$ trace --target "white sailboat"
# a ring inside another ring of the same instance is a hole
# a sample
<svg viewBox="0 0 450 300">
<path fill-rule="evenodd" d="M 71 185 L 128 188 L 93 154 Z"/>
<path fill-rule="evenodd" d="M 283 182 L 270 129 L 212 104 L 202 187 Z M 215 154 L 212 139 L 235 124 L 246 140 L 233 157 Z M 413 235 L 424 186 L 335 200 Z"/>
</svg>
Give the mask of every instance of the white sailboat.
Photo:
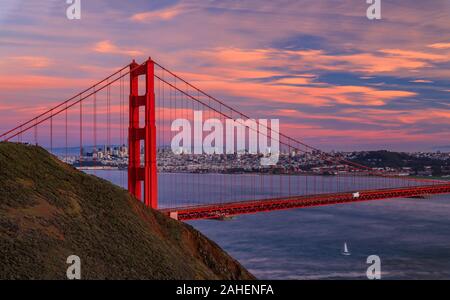
<svg viewBox="0 0 450 300">
<path fill-rule="evenodd" d="M 346 241 L 344 244 L 344 248 L 342 252 L 342 255 L 348 256 L 351 255 L 351 254 L 348 249 Z"/>
</svg>

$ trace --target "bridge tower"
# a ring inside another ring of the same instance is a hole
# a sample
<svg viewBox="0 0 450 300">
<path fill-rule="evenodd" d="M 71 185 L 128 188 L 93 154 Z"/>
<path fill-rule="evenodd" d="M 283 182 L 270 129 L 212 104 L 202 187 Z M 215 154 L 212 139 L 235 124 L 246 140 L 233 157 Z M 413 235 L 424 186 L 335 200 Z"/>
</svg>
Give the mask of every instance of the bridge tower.
<svg viewBox="0 0 450 300">
<path fill-rule="evenodd" d="M 129 109 L 129 127 L 128 144 L 129 148 L 128 181 L 128 191 L 137 198 L 142 201 L 142 181 L 144 184 L 144 195 L 143 199 L 146 206 L 156 209 L 158 205 L 157 196 L 157 170 L 156 155 L 157 157 L 156 140 L 155 97 L 154 88 L 154 62 L 150 57 L 144 64 L 138 65 L 134 60 L 130 65 L 130 86 Z M 145 94 L 139 95 L 139 76 L 145 76 Z M 140 107 L 144 107 L 145 117 L 145 123 L 144 127 L 140 128 Z M 143 141 L 144 153 L 144 160 L 141 164 L 141 141 Z"/>
</svg>

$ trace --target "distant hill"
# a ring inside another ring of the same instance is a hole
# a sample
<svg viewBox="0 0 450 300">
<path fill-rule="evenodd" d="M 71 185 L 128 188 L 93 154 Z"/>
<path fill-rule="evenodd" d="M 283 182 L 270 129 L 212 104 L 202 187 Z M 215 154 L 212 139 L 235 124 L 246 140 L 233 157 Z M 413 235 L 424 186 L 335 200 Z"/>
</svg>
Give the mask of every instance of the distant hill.
<svg viewBox="0 0 450 300">
<path fill-rule="evenodd" d="M 448 152 L 450 151 L 450 145 L 442 145 L 438 146 L 434 146 L 432 149 L 433 151 L 437 151 Z"/>
<path fill-rule="evenodd" d="M 431 166 L 434 175 L 439 176 L 445 172 L 450 164 L 450 160 L 445 161 L 427 157 L 416 157 L 410 154 L 406 153 L 392 152 L 384 150 L 378 151 L 359 152 L 351 161 L 371 167 L 385 167 L 398 168 L 409 167 L 416 172 L 424 170 L 426 166 Z"/>
<path fill-rule="evenodd" d="M 371 151 L 358 153 L 357 157 L 353 161 L 364 164 L 368 166 L 375 167 L 391 167 L 396 168 L 408 166 L 411 162 L 417 160 L 406 153 L 393 152 L 382 150 L 379 151 Z"/>
<path fill-rule="evenodd" d="M 0 143 L 0 279 L 65 279 L 68 265 L 65 261 L 69 255 L 75 254 L 81 258 L 82 279 L 253 279 L 252 275 L 217 245 L 190 226 L 171 219 L 156 211 L 148 209 L 122 189 L 106 181 L 94 176 L 87 175 L 60 161 L 40 147 L 8 143 Z"/>
</svg>

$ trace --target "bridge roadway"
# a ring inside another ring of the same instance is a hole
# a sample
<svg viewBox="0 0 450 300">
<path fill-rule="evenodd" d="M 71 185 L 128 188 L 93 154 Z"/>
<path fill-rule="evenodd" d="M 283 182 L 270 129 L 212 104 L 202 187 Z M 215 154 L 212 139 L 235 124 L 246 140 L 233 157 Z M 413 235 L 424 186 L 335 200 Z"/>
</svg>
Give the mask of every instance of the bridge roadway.
<svg viewBox="0 0 450 300">
<path fill-rule="evenodd" d="M 232 202 L 216 204 L 163 209 L 160 211 L 171 217 L 182 221 L 204 219 L 224 219 L 237 215 L 282 210 L 347 203 L 396 198 L 400 198 L 423 197 L 428 195 L 443 194 L 450 193 L 450 182 L 431 185 L 409 187 L 390 189 L 370 190 L 366 190 L 350 192 L 300 196 L 294 196 L 279 198 L 275 198 L 252 201 Z"/>
</svg>

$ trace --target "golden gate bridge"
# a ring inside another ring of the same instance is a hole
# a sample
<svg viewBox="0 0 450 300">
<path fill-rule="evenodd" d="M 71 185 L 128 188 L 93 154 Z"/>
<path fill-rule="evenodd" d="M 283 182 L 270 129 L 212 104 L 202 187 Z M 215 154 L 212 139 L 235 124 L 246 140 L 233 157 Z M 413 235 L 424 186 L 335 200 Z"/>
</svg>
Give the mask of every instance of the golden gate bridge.
<svg viewBox="0 0 450 300">
<path fill-rule="evenodd" d="M 249 136 L 251 130 L 262 131 L 269 136 L 276 135 L 280 153 L 286 153 L 282 164 L 249 169 L 249 174 L 223 173 L 216 176 L 205 174 L 201 176 L 195 173 L 195 154 L 177 154 L 186 156 L 185 164 L 191 164 L 190 172 L 178 179 L 164 176 L 167 161 L 162 161 L 161 156 L 174 134 L 171 129 L 172 120 L 181 118 L 192 121 L 194 111 L 201 111 L 205 117 L 223 122 L 228 119 L 237 120 L 252 119 L 245 114 L 216 98 L 149 58 L 141 65 L 134 61 L 67 100 L 63 101 L 0 135 L 0 139 L 5 142 L 25 142 L 42 146 L 52 153 L 56 147 L 65 149 L 63 155 L 67 160 L 69 148 L 77 147 L 79 154 L 79 166 L 84 164 L 84 149 L 89 143 L 93 149 L 91 163 L 101 165 L 100 159 L 94 153 L 99 145 L 106 145 L 110 150 L 113 144 L 128 145 L 127 180 L 128 191 L 147 206 L 161 211 L 171 217 L 180 220 L 207 219 L 217 219 L 244 214 L 364 201 L 404 197 L 417 197 L 435 194 L 450 193 L 450 183 L 446 181 L 408 177 L 383 170 L 373 169 L 346 159 L 338 154 L 324 152 L 261 122 L 254 128 L 243 122 Z M 224 166 L 223 170 L 234 167 L 237 161 L 226 154 L 213 153 Z M 325 176 L 311 172 L 311 166 L 326 166 L 331 175 Z M 162 179 L 172 192 L 168 196 L 159 186 Z M 204 183 L 205 175 L 215 184 Z"/>
</svg>

